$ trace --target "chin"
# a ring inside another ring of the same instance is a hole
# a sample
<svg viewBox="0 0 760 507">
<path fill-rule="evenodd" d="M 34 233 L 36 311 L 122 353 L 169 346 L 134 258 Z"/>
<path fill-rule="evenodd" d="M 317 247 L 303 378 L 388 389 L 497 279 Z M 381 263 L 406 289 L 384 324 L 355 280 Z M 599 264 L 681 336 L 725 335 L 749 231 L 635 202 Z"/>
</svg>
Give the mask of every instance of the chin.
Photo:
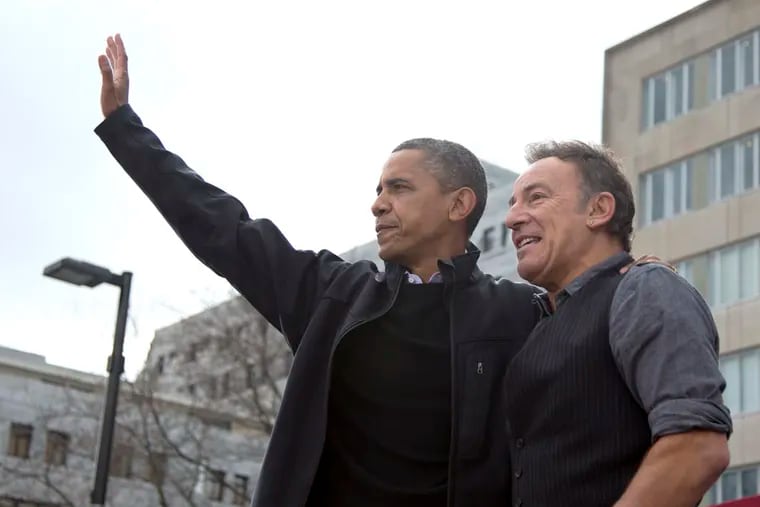
<svg viewBox="0 0 760 507">
<path fill-rule="evenodd" d="M 537 286 L 541 286 L 541 282 L 540 277 L 541 270 L 536 267 L 524 262 L 518 262 L 517 271 L 520 277 L 526 281 Z"/>
</svg>

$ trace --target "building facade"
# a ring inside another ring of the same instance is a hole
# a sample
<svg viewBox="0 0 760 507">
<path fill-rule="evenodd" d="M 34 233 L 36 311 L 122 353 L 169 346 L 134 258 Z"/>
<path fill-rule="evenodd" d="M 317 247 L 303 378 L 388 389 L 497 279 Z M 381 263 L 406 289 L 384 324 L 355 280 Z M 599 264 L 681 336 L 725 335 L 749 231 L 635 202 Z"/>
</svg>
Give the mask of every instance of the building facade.
<svg viewBox="0 0 760 507">
<path fill-rule="evenodd" d="M 184 506 L 188 505 L 216 507 L 247 505 L 258 475 L 267 440 L 266 435 L 230 414 L 192 405 L 171 397 L 140 393 L 130 385 L 122 384 L 107 490 L 107 505 L 115 507 Z M 0 347 L 0 507 L 45 507 L 90 505 L 89 496 L 93 486 L 106 378 L 48 364 L 42 356 Z"/>
<path fill-rule="evenodd" d="M 755 0 L 711 0 L 605 51 L 603 141 L 622 158 L 635 193 L 637 209 L 634 248 L 637 254 L 652 253 L 669 260 L 702 294 L 711 307 L 721 338 L 721 368 L 728 384 L 723 397 L 732 414 L 735 431 L 730 440 L 731 464 L 704 501 L 704 505 L 755 495 L 760 489 L 760 2 Z"/>
<path fill-rule="evenodd" d="M 488 200 L 482 217 L 470 240 L 482 251 L 478 265 L 483 272 L 515 281 L 522 281 L 516 271 L 517 261 L 514 246 L 511 241 L 510 230 L 506 227 L 505 220 L 509 207 L 508 203 L 511 196 L 513 184 L 518 174 L 486 161 L 480 160 L 485 170 L 488 186 Z M 379 259 L 377 242 L 373 240 L 343 253 L 341 257 L 352 262 L 364 259 L 371 260 L 377 264 L 379 268 L 383 270 L 383 262 Z"/>
</svg>

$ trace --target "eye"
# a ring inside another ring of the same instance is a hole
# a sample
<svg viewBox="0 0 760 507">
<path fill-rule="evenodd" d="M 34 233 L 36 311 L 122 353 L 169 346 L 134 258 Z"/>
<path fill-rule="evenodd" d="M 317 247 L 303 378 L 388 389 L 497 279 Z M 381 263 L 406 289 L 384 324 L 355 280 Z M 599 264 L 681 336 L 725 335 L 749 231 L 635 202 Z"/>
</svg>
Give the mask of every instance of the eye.
<svg viewBox="0 0 760 507">
<path fill-rule="evenodd" d="M 535 202 L 542 199 L 546 197 L 544 193 L 536 192 L 529 195 L 529 202 Z"/>
</svg>

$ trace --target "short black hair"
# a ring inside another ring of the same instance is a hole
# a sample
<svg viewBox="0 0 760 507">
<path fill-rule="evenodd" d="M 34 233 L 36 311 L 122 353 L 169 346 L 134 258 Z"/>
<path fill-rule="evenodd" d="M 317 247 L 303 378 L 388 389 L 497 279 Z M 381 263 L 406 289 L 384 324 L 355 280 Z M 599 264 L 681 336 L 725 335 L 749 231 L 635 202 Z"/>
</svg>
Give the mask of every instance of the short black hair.
<svg viewBox="0 0 760 507">
<path fill-rule="evenodd" d="M 544 158 L 555 157 L 566 162 L 572 162 L 577 168 L 581 177 L 581 203 L 584 207 L 592 196 L 601 192 L 610 192 L 615 200 L 615 210 L 613 216 L 607 225 L 607 231 L 618 238 L 626 252 L 631 252 L 635 204 L 631 187 L 622 170 L 622 163 L 610 149 L 602 145 L 572 140 L 570 141 L 546 141 L 529 144 L 526 148 L 526 160 L 531 164 Z"/>
<path fill-rule="evenodd" d="M 392 151 L 393 153 L 404 150 L 422 150 L 426 155 L 429 166 L 444 191 L 451 191 L 466 187 L 470 188 L 476 196 L 476 205 L 466 220 L 468 238 L 472 235 L 483 214 L 487 199 L 487 183 L 484 169 L 480 161 L 470 150 L 459 144 L 451 141 L 428 138 L 418 138 L 405 141 L 399 145 Z"/>
</svg>

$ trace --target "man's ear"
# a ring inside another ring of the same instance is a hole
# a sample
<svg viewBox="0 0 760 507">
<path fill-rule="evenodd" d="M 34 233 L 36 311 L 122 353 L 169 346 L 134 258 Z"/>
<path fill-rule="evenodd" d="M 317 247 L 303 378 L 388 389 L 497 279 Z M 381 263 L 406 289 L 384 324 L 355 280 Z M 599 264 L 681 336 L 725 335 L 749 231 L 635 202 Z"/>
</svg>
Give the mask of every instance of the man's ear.
<svg viewBox="0 0 760 507">
<path fill-rule="evenodd" d="M 452 221 L 460 221 L 465 220 L 474 209 L 477 202 L 477 198 L 473 190 L 468 187 L 462 187 L 454 192 L 452 195 L 452 200 L 449 209 L 449 219 Z"/>
<path fill-rule="evenodd" d="M 592 229 L 596 229 L 600 227 L 604 227 L 613 217 L 616 209 L 616 204 L 614 196 L 609 192 L 601 192 L 590 198 L 587 207 L 587 226 Z"/>
</svg>

